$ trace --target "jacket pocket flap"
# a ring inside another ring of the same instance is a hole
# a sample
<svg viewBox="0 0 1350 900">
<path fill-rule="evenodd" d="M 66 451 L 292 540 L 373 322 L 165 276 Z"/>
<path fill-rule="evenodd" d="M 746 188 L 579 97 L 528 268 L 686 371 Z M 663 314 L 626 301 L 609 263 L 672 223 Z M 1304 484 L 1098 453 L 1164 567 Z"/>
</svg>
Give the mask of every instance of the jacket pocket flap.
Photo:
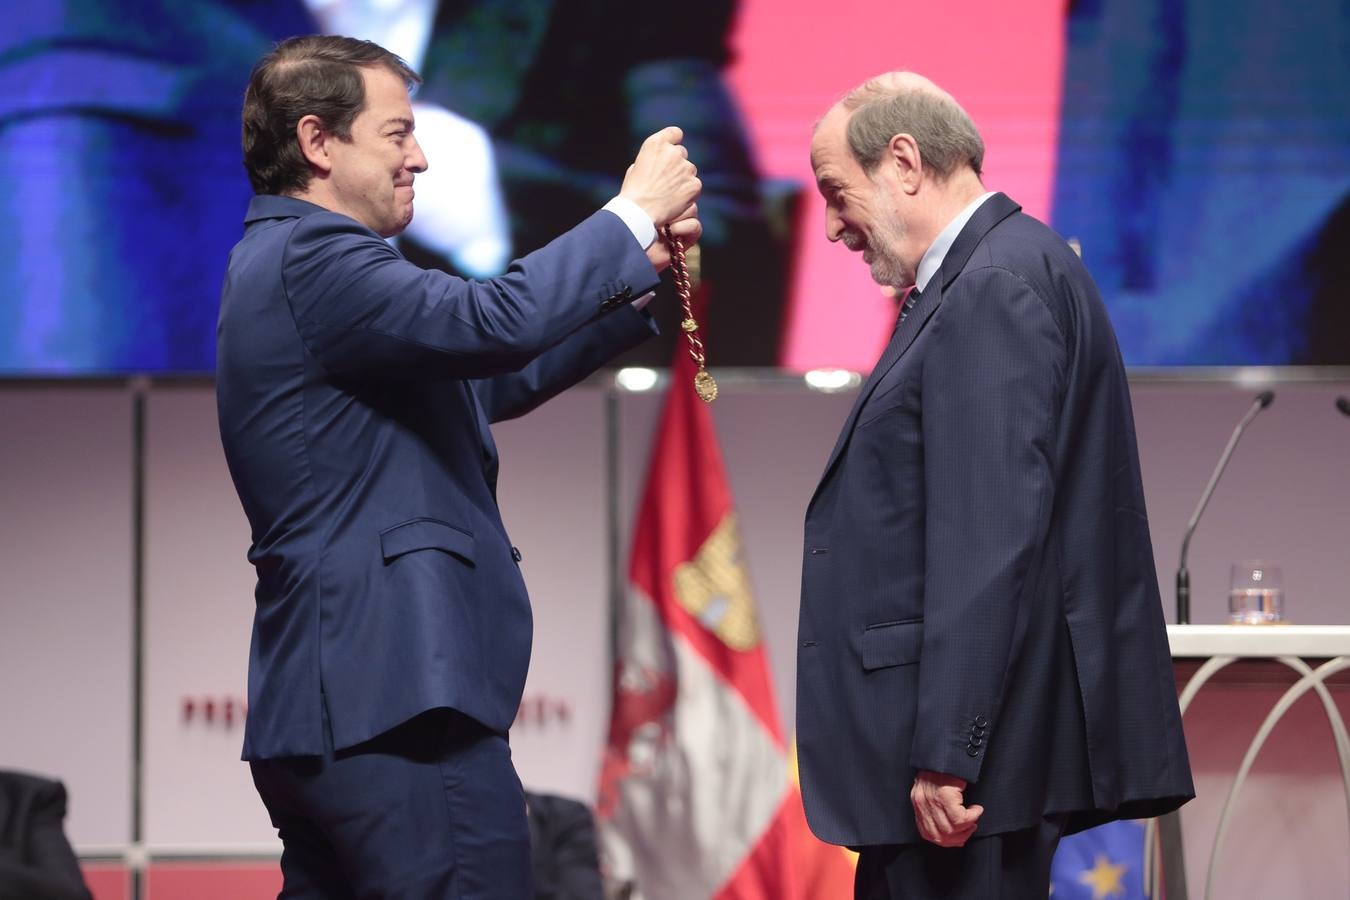
<svg viewBox="0 0 1350 900">
<path fill-rule="evenodd" d="M 473 565 L 474 559 L 474 538 L 471 533 L 435 519 L 420 518 L 388 528 L 379 534 L 383 558 L 387 562 L 409 552 L 427 549 L 438 549 L 456 556 Z"/>
<path fill-rule="evenodd" d="M 862 638 L 862 666 L 865 671 L 895 666 L 917 663 L 921 656 L 923 625 L 921 620 L 887 623 L 870 626 L 864 631 Z"/>
</svg>

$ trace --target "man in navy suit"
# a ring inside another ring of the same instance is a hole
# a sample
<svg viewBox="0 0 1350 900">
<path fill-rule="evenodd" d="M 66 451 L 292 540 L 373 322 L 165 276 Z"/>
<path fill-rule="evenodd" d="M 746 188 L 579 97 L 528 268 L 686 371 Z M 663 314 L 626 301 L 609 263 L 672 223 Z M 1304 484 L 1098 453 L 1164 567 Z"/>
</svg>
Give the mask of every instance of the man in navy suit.
<svg viewBox="0 0 1350 900">
<path fill-rule="evenodd" d="M 986 192 L 980 178 L 984 147 L 972 121 L 951 97 L 913 73 L 890 73 L 853 90 L 820 121 L 812 138 L 812 164 L 827 205 L 827 237 L 861 253 L 877 282 L 907 293 L 892 338 L 854 405 L 807 511 L 799 635 L 797 721 L 803 795 L 809 823 L 822 840 L 859 848 L 856 897 L 1045 898 L 1051 857 L 1062 834 L 1115 818 L 1150 816 L 1174 809 L 1193 795 L 1145 512 L 1125 371 L 1104 306 L 1086 270 L 1064 241 L 1002 194 Z"/>
<path fill-rule="evenodd" d="M 255 192 L 242 239 L 232 251 L 222 294 L 218 342 L 218 410 L 225 456 L 253 533 L 248 557 L 258 571 L 244 756 L 281 839 L 285 897 L 529 897 L 530 859 L 525 803 L 505 739 L 524 684 L 531 642 L 531 614 L 524 584 L 495 500 L 498 464 L 489 424 L 524 413 L 654 332 L 640 304 L 670 257 L 654 235 L 667 223 L 687 243 L 701 233 L 693 203 L 701 186 L 674 127 L 645 141 L 616 199 L 491 282 L 472 282 L 412 265 L 384 240 L 401 232 L 413 217 L 413 178 L 428 166 L 416 139 L 408 89 L 418 78 L 401 60 L 374 44 L 341 37 L 303 37 L 284 42 L 256 66 L 244 100 L 244 157 Z"/>
</svg>

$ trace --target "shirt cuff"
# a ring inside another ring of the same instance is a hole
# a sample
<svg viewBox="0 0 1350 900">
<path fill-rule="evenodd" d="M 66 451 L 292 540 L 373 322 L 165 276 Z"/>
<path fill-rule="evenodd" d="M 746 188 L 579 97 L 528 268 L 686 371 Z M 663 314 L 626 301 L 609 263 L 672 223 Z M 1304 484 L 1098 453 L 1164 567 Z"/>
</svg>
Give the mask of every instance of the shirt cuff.
<svg viewBox="0 0 1350 900">
<path fill-rule="evenodd" d="M 645 251 L 656 239 L 656 228 L 650 217 L 632 200 L 620 195 L 610 200 L 602 208 L 618 216 L 628 228 Z"/>
<path fill-rule="evenodd" d="M 647 292 L 631 302 L 631 306 L 638 310 L 643 310 L 655 296 L 655 292 Z"/>
</svg>

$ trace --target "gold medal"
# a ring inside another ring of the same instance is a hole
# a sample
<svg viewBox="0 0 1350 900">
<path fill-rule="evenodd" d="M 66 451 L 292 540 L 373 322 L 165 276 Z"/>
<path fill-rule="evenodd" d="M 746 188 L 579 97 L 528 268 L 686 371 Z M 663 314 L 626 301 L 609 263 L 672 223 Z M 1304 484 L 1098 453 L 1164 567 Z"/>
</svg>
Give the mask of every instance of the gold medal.
<svg viewBox="0 0 1350 900">
<path fill-rule="evenodd" d="M 701 368 L 696 374 L 694 380 L 695 389 L 699 397 L 704 401 L 710 403 L 715 400 L 718 394 L 718 387 L 713 377 L 705 369 Z"/>
<path fill-rule="evenodd" d="M 718 391 L 714 378 L 707 372 L 703 344 L 699 336 L 699 326 L 692 313 L 692 286 L 683 243 L 674 236 L 669 227 L 664 227 L 663 237 L 671 249 L 672 259 L 671 266 L 677 291 L 680 297 L 685 317 L 681 323 L 681 328 L 688 341 L 690 354 L 698 370 L 694 378 L 694 386 L 697 394 L 705 402 L 711 403 L 717 397 Z"/>
</svg>

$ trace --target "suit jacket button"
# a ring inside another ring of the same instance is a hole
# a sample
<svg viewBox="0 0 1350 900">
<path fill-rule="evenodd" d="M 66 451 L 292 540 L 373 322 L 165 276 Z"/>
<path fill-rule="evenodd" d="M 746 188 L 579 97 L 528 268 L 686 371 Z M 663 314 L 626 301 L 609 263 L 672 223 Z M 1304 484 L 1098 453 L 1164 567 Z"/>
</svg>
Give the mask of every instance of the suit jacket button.
<svg viewBox="0 0 1350 900">
<path fill-rule="evenodd" d="M 982 745 L 982 737 L 976 735 L 970 737 L 968 743 L 971 748 L 977 748 Z"/>
<path fill-rule="evenodd" d="M 980 750 L 975 747 L 971 746 L 967 748 L 967 753 L 970 758 L 975 758 L 979 756 Z"/>
<path fill-rule="evenodd" d="M 518 548 L 513 546 L 511 549 L 511 555 L 513 560 L 518 563 L 522 560 L 522 556 L 521 552 Z"/>
<path fill-rule="evenodd" d="M 975 717 L 974 724 L 978 727 L 982 728 L 988 725 L 988 719 L 982 714 L 980 714 Z"/>
</svg>

